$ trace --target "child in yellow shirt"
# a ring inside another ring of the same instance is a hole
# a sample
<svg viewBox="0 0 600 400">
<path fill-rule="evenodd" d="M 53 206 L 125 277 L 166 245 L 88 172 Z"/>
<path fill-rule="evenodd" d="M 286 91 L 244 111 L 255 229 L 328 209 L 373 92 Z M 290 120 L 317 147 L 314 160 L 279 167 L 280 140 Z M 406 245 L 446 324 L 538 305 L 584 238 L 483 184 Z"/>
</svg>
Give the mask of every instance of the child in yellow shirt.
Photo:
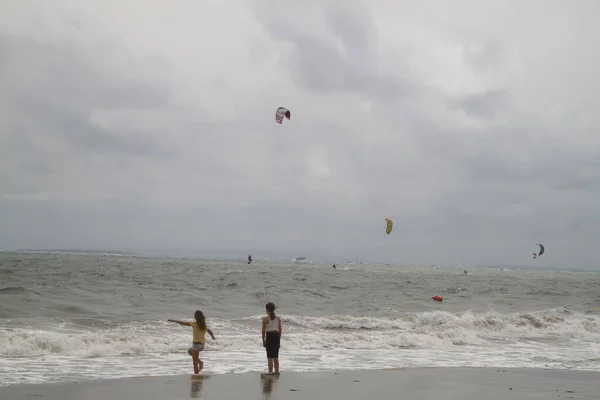
<svg viewBox="0 0 600 400">
<path fill-rule="evenodd" d="M 185 326 L 191 326 L 193 329 L 193 341 L 192 346 L 188 350 L 188 354 L 192 357 L 194 370 L 194 374 L 198 374 L 203 368 L 203 363 L 199 357 L 199 353 L 204 350 L 205 344 L 205 333 L 208 332 L 212 339 L 216 341 L 214 334 L 207 326 L 204 314 L 200 310 L 196 310 L 194 314 L 194 321 L 187 322 L 173 319 L 169 319 L 168 322 L 173 322 Z"/>
</svg>

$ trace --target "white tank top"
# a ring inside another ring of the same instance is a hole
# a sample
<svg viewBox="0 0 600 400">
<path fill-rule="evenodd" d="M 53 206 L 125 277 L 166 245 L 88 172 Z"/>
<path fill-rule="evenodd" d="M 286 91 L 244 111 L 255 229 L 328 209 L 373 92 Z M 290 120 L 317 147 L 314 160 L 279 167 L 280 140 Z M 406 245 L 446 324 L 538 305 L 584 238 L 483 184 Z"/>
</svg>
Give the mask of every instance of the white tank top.
<svg viewBox="0 0 600 400">
<path fill-rule="evenodd" d="M 276 317 L 276 318 L 272 320 L 270 318 L 267 325 L 265 329 L 267 331 L 278 331 L 278 327 L 279 317 Z"/>
</svg>

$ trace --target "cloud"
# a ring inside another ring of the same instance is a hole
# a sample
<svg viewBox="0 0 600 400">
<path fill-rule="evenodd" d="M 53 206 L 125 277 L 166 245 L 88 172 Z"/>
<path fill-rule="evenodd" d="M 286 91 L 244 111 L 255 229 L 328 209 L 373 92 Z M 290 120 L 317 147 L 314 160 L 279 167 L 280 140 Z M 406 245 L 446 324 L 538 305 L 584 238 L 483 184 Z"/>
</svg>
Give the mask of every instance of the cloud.
<svg viewBox="0 0 600 400">
<path fill-rule="evenodd" d="M 381 73 L 373 61 L 376 57 L 377 45 L 377 30 L 366 3 L 351 0 L 346 2 L 334 2 L 312 3 L 308 6 L 290 2 L 280 3 L 287 11 L 282 13 L 272 12 L 272 4 L 264 1 L 258 2 L 254 13 L 273 39 L 280 43 L 291 45 L 291 50 L 283 64 L 288 68 L 295 81 L 311 91 L 328 93 L 355 93 L 377 97 L 383 100 L 393 100 L 408 93 L 413 85 L 400 74 Z"/>
<path fill-rule="evenodd" d="M 156 1 L 118 3 L 65 1 L 51 7 L 27 1 L 0 10 L 0 239 L 3 247 L 67 247 L 184 250 L 231 249 L 232 254 L 259 249 L 289 252 L 291 257 L 314 251 L 346 259 L 359 258 L 390 262 L 526 264 L 539 241 L 546 243 L 547 253 L 537 264 L 596 266 L 593 245 L 600 236 L 597 198 L 600 176 L 596 78 L 600 57 L 595 48 L 597 3 L 584 1 L 577 4 L 509 2 L 498 7 L 467 1 L 434 7 L 390 2 L 340 1 L 276 2 L 231 0 L 166 4 Z M 292 110 L 292 119 L 276 125 L 273 112 L 281 105 Z M 383 235 L 386 216 L 395 220 L 393 235 Z"/>
<path fill-rule="evenodd" d="M 458 106 L 462 108 L 465 112 L 474 118 L 486 119 L 490 119 L 496 114 L 498 110 L 502 110 L 502 107 L 507 99 L 506 97 L 506 93 L 500 92 L 496 90 L 487 91 L 487 92 L 469 95 L 465 96 L 458 101 Z"/>
</svg>

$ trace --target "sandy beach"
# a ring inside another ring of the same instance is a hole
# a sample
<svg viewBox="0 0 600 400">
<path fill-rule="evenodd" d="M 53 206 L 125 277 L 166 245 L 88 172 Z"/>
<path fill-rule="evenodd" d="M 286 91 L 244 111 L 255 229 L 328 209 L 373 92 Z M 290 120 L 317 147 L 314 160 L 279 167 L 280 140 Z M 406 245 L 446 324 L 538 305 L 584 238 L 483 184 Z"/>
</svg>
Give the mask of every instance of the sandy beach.
<svg viewBox="0 0 600 400">
<path fill-rule="evenodd" d="M 152 400 L 172 400 L 196 398 L 207 399 L 245 399 L 249 400 L 326 399 L 420 400 L 429 399 L 493 400 L 558 399 L 600 399 L 600 373 L 589 371 L 528 369 L 467 368 L 416 368 L 357 371 L 293 372 L 283 373 L 277 377 L 264 377 L 259 373 L 229 374 L 218 374 L 212 375 L 208 372 L 200 377 L 192 379 L 190 375 L 132 378 L 112 380 L 100 380 L 71 383 L 20 385 L 0 388 L 0 400 L 18 400 L 39 397 L 45 400 L 100 400 L 109 399 Z"/>
</svg>

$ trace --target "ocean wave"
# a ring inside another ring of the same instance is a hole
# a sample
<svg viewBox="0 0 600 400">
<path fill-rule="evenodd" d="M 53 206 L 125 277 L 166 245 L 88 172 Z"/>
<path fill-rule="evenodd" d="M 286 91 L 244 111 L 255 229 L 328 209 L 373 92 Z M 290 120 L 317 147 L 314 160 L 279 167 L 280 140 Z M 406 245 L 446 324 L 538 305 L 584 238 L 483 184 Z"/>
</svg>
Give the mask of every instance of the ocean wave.
<svg viewBox="0 0 600 400">
<path fill-rule="evenodd" d="M 344 316 L 319 317 L 301 316 L 282 316 L 285 333 L 284 344 L 298 351 L 306 350 L 419 348 L 425 346 L 465 345 L 494 346 L 498 343 L 553 343 L 573 341 L 595 343 L 600 341 L 600 317 L 574 313 L 565 315 L 564 310 L 558 309 L 530 313 L 500 314 L 491 312 L 479 314 L 469 312 L 457 314 L 441 311 L 407 314 L 398 318 L 387 318 Z M 94 324 L 92 319 L 86 319 L 83 324 L 81 319 L 51 327 L 36 329 L 29 327 L 0 330 L 0 356 L 37 356 L 44 354 L 78 355 L 99 357 L 129 354 L 168 353 L 187 349 L 190 333 L 188 328 L 174 327 L 161 321 L 154 321 L 120 324 Z M 211 326 L 220 339 L 206 347 L 213 351 L 246 351 L 250 345 L 260 348 L 260 338 L 258 330 L 260 315 L 236 320 L 211 320 Z"/>
<path fill-rule="evenodd" d="M 596 316 L 587 316 L 578 313 L 574 313 L 562 308 L 532 312 L 525 312 L 510 314 L 502 314 L 494 312 L 480 313 L 467 312 L 463 313 L 452 313 L 444 311 L 435 311 L 416 313 L 407 313 L 397 318 L 379 317 L 338 316 L 320 317 L 292 316 L 282 316 L 283 321 L 293 325 L 309 328 L 317 328 L 331 330 L 341 330 L 364 329 L 372 330 L 381 329 L 405 329 L 432 328 L 440 326 L 487 332 L 518 331 L 525 329 L 533 329 L 560 330 L 565 329 L 573 324 L 586 331 L 600 333 L 600 319 Z"/>
<path fill-rule="evenodd" d="M 543 312 L 500 315 L 493 313 L 476 314 L 472 313 L 454 314 L 439 311 L 404 315 L 397 319 L 344 316 L 320 317 L 298 316 L 283 316 L 284 328 L 280 353 L 287 371 L 319 371 L 335 369 L 390 368 L 401 367 L 520 367 L 599 370 L 600 348 L 599 317 L 573 313 L 562 316 L 560 310 L 548 310 Z M 182 370 L 188 370 L 192 367 L 186 351 L 191 344 L 191 329 L 162 321 L 145 321 L 118 323 L 108 320 L 103 323 L 88 319 L 36 326 L 31 324 L 0 329 L 0 386 L 24 383 L 54 382 L 80 378 L 100 379 L 133 376 L 180 374 Z M 216 336 L 216 341 L 209 339 L 202 357 L 210 373 L 230 373 L 260 371 L 264 368 L 265 356 L 260 337 L 260 315 L 234 320 L 210 319 L 209 324 Z M 22 372 L 14 375 L 15 368 Z"/>
<path fill-rule="evenodd" d="M 19 295 L 31 292 L 26 289 L 23 287 L 19 286 L 17 287 L 9 287 L 1 288 L 0 291 L 0 295 Z"/>
</svg>

